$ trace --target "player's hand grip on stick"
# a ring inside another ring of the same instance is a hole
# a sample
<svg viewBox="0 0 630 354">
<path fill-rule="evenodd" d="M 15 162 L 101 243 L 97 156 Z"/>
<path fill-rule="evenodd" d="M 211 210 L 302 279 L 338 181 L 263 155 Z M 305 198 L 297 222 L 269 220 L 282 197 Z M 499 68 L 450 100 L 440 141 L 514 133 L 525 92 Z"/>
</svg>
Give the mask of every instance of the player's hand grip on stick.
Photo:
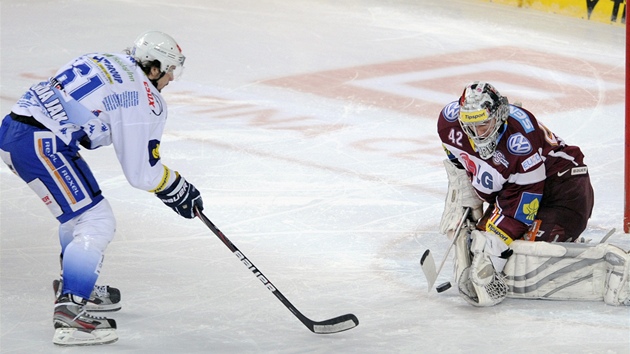
<svg viewBox="0 0 630 354">
<path fill-rule="evenodd" d="M 214 224 L 202 213 L 201 209 L 195 207 L 194 212 L 202 221 L 237 257 L 247 268 L 251 270 L 254 274 L 287 308 L 310 330 L 314 333 L 321 334 L 326 334 L 335 333 L 351 329 L 357 326 L 359 322 L 356 316 L 352 314 L 347 314 L 323 321 L 313 321 L 305 316 L 293 306 L 271 282 Z"/>
<path fill-rule="evenodd" d="M 156 193 L 156 196 L 166 205 L 174 210 L 178 214 L 186 218 L 191 219 L 195 217 L 195 213 L 193 209 L 198 208 L 201 212 L 203 209 L 203 202 L 200 193 L 193 185 L 189 183 L 182 177 L 178 175 L 176 180 L 170 187 L 163 191 Z"/>
</svg>

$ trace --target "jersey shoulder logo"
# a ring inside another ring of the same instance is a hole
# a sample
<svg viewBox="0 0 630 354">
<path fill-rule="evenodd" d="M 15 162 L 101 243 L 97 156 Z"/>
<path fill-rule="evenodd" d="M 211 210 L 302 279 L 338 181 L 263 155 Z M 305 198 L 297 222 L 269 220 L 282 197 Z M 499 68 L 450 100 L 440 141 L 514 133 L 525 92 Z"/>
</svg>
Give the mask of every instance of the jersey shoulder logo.
<svg viewBox="0 0 630 354">
<path fill-rule="evenodd" d="M 507 145 L 509 152 L 515 155 L 525 155 L 529 154 L 532 150 L 532 145 L 528 139 L 524 135 L 519 132 L 510 136 L 507 141 Z"/>
<path fill-rule="evenodd" d="M 526 133 L 529 133 L 535 130 L 534 126 L 529 116 L 526 112 L 519 108 L 511 104 L 510 109 L 510 116 L 519 122 L 523 128 Z"/>
<path fill-rule="evenodd" d="M 448 122 L 453 122 L 457 120 L 459 116 L 459 105 L 457 101 L 454 101 L 449 104 L 443 108 L 442 113 L 445 118 Z"/>
</svg>

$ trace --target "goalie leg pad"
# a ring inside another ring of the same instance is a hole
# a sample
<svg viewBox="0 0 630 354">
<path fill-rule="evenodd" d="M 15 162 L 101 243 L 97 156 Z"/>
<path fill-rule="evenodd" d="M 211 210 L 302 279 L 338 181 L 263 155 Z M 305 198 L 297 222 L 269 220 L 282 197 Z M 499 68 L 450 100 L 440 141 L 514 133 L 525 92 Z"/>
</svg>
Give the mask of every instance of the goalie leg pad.
<svg viewBox="0 0 630 354">
<path fill-rule="evenodd" d="M 628 253 L 614 246 L 609 246 L 609 250 L 604 257 L 607 263 L 607 273 L 604 294 L 604 299 L 605 303 L 616 306 L 621 305 L 630 306 L 630 284 L 629 280 L 630 266 L 630 258 Z"/>
<path fill-rule="evenodd" d="M 614 245 L 604 244 L 591 245 L 585 244 L 534 242 L 515 240 L 510 246 L 514 252 L 506 264 L 504 271 L 508 288 L 508 297 L 515 298 L 549 299 L 564 300 L 586 300 L 599 301 L 604 300 L 607 304 L 618 305 L 630 303 L 630 285 L 628 281 L 629 265 L 629 254 Z"/>
<path fill-rule="evenodd" d="M 463 225 L 458 235 L 456 235 L 457 239 L 455 241 L 454 270 L 455 280 L 458 284 L 464 270 L 470 266 L 471 262 L 471 257 L 469 249 L 469 243 L 470 239 L 471 227 L 472 227 L 468 221 Z"/>
</svg>

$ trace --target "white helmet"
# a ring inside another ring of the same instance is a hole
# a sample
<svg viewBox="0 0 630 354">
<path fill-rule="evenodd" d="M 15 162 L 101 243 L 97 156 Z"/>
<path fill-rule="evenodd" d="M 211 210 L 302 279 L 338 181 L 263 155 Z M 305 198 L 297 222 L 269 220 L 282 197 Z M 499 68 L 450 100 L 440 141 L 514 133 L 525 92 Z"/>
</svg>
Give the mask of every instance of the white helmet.
<svg viewBox="0 0 630 354">
<path fill-rule="evenodd" d="M 131 51 L 131 55 L 136 58 L 142 63 L 155 60 L 159 60 L 161 64 L 160 70 L 165 73 L 171 71 L 175 79 L 179 78 L 182 72 L 185 59 L 180 47 L 172 37 L 162 32 L 156 31 L 149 31 L 139 36 L 134 42 L 134 45 Z"/>
<path fill-rule="evenodd" d="M 492 85 L 484 82 L 476 81 L 466 87 L 459 101 L 459 122 L 463 130 L 474 144 L 481 158 L 485 160 L 491 157 L 496 149 L 499 138 L 499 132 L 509 116 L 509 106 L 508 99 L 500 94 Z"/>
</svg>

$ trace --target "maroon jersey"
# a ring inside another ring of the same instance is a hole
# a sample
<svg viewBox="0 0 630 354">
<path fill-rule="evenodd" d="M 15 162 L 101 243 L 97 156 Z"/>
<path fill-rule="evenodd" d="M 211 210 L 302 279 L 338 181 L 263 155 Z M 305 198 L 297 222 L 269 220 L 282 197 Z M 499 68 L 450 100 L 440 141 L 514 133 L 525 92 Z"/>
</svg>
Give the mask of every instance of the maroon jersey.
<svg viewBox="0 0 630 354">
<path fill-rule="evenodd" d="M 499 132 L 497 148 L 492 157 L 486 160 L 481 159 L 474 146 L 462 129 L 458 121 L 459 105 L 456 101 L 445 106 L 440 114 L 438 122 L 438 133 L 449 159 L 465 168 L 477 193 L 484 201 L 495 205 L 494 212 L 487 223 L 481 227 L 496 234 L 509 244 L 514 239 L 522 238 L 536 218 L 537 214 L 549 190 L 544 187 L 552 179 L 567 178 L 571 176 L 587 174 L 587 169 L 583 162 L 583 155 L 579 147 L 566 145 L 563 141 L 543 125 L 527 110 L 510 104 L 509 118 Z"/>
</svg>

